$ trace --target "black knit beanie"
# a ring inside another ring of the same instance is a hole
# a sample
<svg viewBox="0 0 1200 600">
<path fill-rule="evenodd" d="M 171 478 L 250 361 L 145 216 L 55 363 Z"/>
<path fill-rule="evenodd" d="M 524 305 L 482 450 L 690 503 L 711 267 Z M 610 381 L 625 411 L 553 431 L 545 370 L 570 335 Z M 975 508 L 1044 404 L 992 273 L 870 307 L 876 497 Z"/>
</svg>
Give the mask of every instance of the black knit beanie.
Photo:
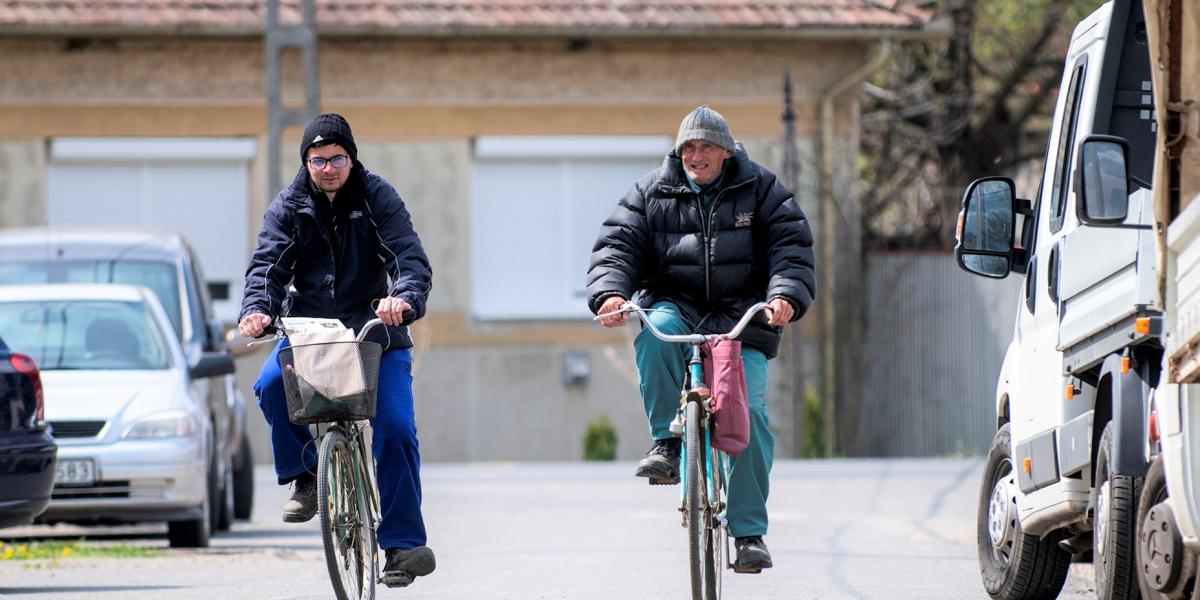
<svg viewBox="0 0 1200 600">
<path fill-rule="evenodd" d="M 305 129 L 300 146 L 300 156 L 303 164 L 307 158 L 307 152 L 311 147 L 331 144 L 338 144 L 344 148 L 353 162 L 357 163 L 357 150 L 350 126 L 346 119 L 337 113 L 326 113 L 314 117 L 308 124 Z"/>
</svg>

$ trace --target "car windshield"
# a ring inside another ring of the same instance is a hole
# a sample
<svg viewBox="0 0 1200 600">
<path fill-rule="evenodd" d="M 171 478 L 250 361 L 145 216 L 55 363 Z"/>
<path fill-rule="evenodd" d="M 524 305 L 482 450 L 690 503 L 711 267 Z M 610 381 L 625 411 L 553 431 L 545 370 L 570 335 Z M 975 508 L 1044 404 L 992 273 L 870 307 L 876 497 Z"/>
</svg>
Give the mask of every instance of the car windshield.
<svg viewBox="0 0 1200 600">
<path fill-rule="evenodd" d="M 0 284 L 71 283 L 115 283 L 145 286 L 155 294 L 166 311 L 177 336 L 182 339 L 182 316 L 176 265 L 168 262 L 118 259 L 107 260 L 0 261 Z"/>
<path fill-rule="evenodd" d="M 97 300 L 56 300 L 52 301 L 18 301 L 0 302 L 0 332 L 12 350 L 30 354 L 41 370 L 147 370 L 168 368 L 171 361 L 163 335 L 144 305 L 136 302 Z"/>
</svg>

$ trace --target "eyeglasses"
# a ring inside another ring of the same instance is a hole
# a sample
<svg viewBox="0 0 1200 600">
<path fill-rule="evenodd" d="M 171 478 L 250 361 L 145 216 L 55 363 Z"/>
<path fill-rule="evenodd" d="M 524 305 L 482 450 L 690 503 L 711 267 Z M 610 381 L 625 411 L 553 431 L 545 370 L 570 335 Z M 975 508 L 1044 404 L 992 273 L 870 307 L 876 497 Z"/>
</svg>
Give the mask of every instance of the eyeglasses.
<svg viewBox="0 0 1200 600">
<path fill-rule="evenodd" d="M 339 154 L 329 158 L 321 157 L 317 156 L 309 159 L 308 163 L 314 170 L 323 170 L 327 164 L 331 164 L 336 169 L 345 168 L 349 162 L 349 157 L 343 154 Z"/>
</svg>

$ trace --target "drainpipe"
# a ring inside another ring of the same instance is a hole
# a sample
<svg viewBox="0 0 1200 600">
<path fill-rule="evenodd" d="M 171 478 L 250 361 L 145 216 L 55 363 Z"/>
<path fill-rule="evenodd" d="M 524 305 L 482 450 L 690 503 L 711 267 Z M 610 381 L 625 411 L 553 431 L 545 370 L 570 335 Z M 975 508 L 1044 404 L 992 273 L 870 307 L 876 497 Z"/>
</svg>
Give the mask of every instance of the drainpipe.
<svg viewBox="0 0 1200 600">
<path fill-rule="evenodd" d="M 821 125 L 818 153 L 820 167 L 818 171 L 818 217 L 820 224 L 820 233 L 817 242 L 819 249 L 817 269 L 825 275 L 819 279 L 817 304 L 821 333 L 821 401 L 823 405 L 823 426 L 825 453 L 832 456 L 835 445 L 835 406 L 833 394 L 836 386 L 835 351 L 835 336 L 838 332 L 834 288 L 836 284 L 834 242 L 837 237 L 838 210 L 835 201 L 833 188 L 834 158 L 835 100 L 846 91 L 859 86 L 881 68 L 891 56 L 892 41 L 886 39 L 878 42 L 875 54 L 870 60 L 854 71 L 829 85 L 819 96 L 818 119 Z"/>
</svg>

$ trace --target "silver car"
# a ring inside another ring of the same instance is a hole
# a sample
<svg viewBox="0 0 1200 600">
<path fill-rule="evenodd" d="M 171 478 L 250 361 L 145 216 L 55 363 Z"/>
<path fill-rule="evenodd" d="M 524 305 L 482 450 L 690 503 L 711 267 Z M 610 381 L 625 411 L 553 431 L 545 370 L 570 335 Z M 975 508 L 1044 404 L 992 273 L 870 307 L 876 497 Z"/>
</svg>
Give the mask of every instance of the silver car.
<svg viewBox="0 0 1200 600">
<path fill-rule="evenodd" d="M 169 318 L 189 365 L 193 366 L 209 352 L 228 352 L 220 321 L 215 318 L 212 302 L 229 294 L 227 282 L 207 282 L 198 254 L 179 233 L 165 230 L 104 227 L 43 227 L 0 230 L 0 285 L 47 283 L 118 283 L 145 286 L 156 294 Z M 246 425 L 246 406 L 232 371 L 197 382 L 193 389 L 208 402 L 216 435 L 219 482 L 211 502 L 214 506 L 212 527 L 221 531 L 229 528 L 233 519 L 250 519 L 253 505 L 253 461 Z M 59 426 L 57 437 L 61 438 L 95 432 L 78 432 Z"/>
<path fill-rule="evenodd" d="M 112 523 L 167 521 L 171 547 L 207 547 L 211 531 L 214 490 L 219 486 L 217 448 L 210 409 L 195 388 L 205 378 L 232 370 L 232 359 L 226 353 L 206 352 L 191 367 L 158 296 L 146 288 L 126 285 L 66 284 L 58 285 L 0 286 L 0 331 L 12 349 L 31 355 L 41 368 L 46 420 L 54 424 L 59 450 L 56 482 L 52 500 L 39 522 Z"/>
</svg>

